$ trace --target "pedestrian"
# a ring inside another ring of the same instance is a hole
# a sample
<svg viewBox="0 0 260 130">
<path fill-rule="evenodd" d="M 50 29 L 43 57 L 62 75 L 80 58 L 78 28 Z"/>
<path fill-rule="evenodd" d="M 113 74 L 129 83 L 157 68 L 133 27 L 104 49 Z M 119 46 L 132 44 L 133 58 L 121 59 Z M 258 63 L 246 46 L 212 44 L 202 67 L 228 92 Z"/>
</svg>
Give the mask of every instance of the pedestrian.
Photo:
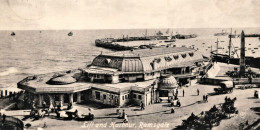
<svg viewBox="0 0 260 130">
<path fill-rule="evenodd" d="M 183 90 L 183 98 L 185 93 L 184 90 L 183 88 Z"/>
<path fill-rule="evenodd" d="M 205 95 L 203 95 L 203 101 L 207 100 L 206 99 Z"/>
<path fill-rule="evenodd" d="M 90 120 L 94 120 L 94 110 L 90 108 L 88 108 L 89 112 L 89 118 Z"/>
<path fill-rule="evenodd" d="M 250 75 L 248 79 L 250 84 L 252 84 L 252 75 Z"/>
<path fill-rule="evenodd" d="M 123 109 L 122 116 L 123 120 L 125 117 L 125 110 Z"/>
<path fill-rule="evenodd" d="M 180 101 L 178 99 L 177 101 L 177 106 L 180 107 L 181 105 Z"/>
<path fill-rule="evenodd" d="M 208 102 L 208 95 L 206 95 L 205 98 L 206 102 Z"/>
<path fill-rule="evenodd" d="M 128 123 L 128 119 L 127 114 L 125 114 L 123 123 Z"/>
<path fill-rule="evenodd" d="M 44 100 L 42 104 L 43 105 L 43 109 L 47 108 L 46 107 L 46 102 Z"/>
<path fill-rule="evenodd" d="M 144 108 L 144 104 L 141 100 L 140 106 L 142 111 L 143 110 L 146 108 Z"/>
<path fill-rule="evenodd" d="M 197 89 L 197 96 L 199 96 L 199 89 Z"/>
<path fill-rule="evenodd" d="M 176 89 L 176 95 L 178 98 L 178 89 Z"/>
<path fill-rule="evenodd" d="M 4 115 L 3 113 L 3 123 L 5 123 L 6 117 L 5 113 Z"/>
<path fill-rule="evenodd" d="M 171 113 L 175 113 L 174 107 L 171 108 Z"/>
<path fill-rule="evenodd" d="M 45 121 L 44 124 L 42 128 L 47 128 L 47 125 Z"/>
</svg>

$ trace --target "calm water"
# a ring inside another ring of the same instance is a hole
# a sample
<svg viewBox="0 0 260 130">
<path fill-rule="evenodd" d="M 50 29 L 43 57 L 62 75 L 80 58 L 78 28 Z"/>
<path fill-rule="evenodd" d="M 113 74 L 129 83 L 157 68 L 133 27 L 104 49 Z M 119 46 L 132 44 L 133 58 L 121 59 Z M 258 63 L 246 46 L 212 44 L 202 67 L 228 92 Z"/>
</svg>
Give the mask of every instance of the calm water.
<svg viewBox="0 0 260 130">
<path fill-rule="evenodd" d="M 29 75 L 40 74 L 50 72 L 72 69 L 85 66 L 91 62 L 94 57 L 102 52 L 111 52 L 111 50 L 95 47 L 94 41 L 99 38 L 112 37 L 116 38 L 128 35 L 129 36 L 143 36 L 145 29 L 137 29 L 135 30 L 130 29 L 126 30 L 72 30 L 74 35 L 70 37 L 67 35 L 70 30 L 49 30 L 35 31 L 13 31 L 17 34 L 14 37 L 10 36 L 12 31 L 0 31 L 0 87 L 16 87 L 16 83 Z M 198 35 L 198 37 L 193 39 L 177 40 L 175 44 L 179 47 L 183 45 L 188 46 L 194 45 L 197 50 L 208 56 L 211 48 L 216 49 L 216 40 L 222 41 L 219 46 L 223 48 L 223 52 L 227 52 L 228 40 L 227 36 L 217 37 L 212 35 L 217 32 L 221 32 L 222 29 L 173 29 L 174 33 L 178 32 L 182 34 L 190 34 L 194 33 Z M 259 46 L 259 49 L 255 49 L 255 53 L 252 53 L 250 49 L 246 54 L 251 56 L 260 57 L 260 40 L 257 38 L 246 38 L 246 47 L 253 49 Z M 243 28 L 246 34 L 253 33 L 260 33 L 260 28 Z M 240 39 L 237 38 L 232 40 L 234 45 L 240 47 Z M 152 35 L 160 29 L 148 29 L 148 34 Z M 240 33 L 242 28 L 238 29 L 233 29 Z M 227 32 L 230 32 L 230 29 L 226 29 Z M 166 30 L 161 29 L 162 33 Z"/>
</svg>

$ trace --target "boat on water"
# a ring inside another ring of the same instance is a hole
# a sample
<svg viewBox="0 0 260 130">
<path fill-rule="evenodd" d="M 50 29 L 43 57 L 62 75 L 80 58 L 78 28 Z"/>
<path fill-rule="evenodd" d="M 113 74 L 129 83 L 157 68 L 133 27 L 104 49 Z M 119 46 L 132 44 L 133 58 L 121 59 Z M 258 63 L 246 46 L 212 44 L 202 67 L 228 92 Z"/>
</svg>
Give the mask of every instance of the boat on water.
<svg viewBox="0 0 260 130">
<path fill-rule="evenodd" d="M 110 49 L 119 50 L 130 50 L 135 49 L 137 48 L 138 45 L 138 49 L 150 48 L 150 46 L 154 46 L 152 47 L 166 45 L 169 43 L 175 42 L 176 41 L 176 37 L 171 34 L 171 35 L 165 35 L 160 31 L 156 32 L 155 35 L 148 36 L 147 33 L 147 29 L 144 35 L 143 33 L 144 36 L 136 37 L 128 37 L 128 34 L 125 38 L 124 34 L 122 38 L 112 38 L 96 39 L 95 41 L 95 45 L 99 47 L 102 47 Z M 165 32 L 168 34 L 167 31 Z"/>
<path fill-rule="evenodd" d="M 68 35 L 68 36 L 72 36 L 73 34 L 73 32 L 69 32 Z"/>
<path fill-rule="evenodd" d="M 229 34 L 223 30 L 221 30 L 223 31 L 219 33 L 215 33 L 214 36 L 225 36 Z"/>
<path fill-rule="evenodd" d="M 13 33 L 12 31 L 11 36 L 15 36 L 16 35 L 14 31 Z"/>
<path fill-rule="evenodd" d="M 198 36 L 196 34 L 184 35 L 182 34 L 178 34 L 174 36 L 178 39 L 183 39 L 196 38 Z"/>
</svg>

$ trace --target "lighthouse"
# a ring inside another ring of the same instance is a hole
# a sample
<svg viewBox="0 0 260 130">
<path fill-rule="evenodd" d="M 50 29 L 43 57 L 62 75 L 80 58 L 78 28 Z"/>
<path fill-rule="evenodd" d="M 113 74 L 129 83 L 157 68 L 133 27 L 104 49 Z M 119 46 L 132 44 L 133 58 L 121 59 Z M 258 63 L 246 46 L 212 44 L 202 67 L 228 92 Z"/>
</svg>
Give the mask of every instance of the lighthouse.
<svg viewBox="0 0 260 130">
<path fill-rule="evenodd" d="M 242 29 L 241 36 L 241 44 L 240 59 L 240 76 L 244 76 L 245 74 L 245 37 L 244 32 Z"/>
</svg>

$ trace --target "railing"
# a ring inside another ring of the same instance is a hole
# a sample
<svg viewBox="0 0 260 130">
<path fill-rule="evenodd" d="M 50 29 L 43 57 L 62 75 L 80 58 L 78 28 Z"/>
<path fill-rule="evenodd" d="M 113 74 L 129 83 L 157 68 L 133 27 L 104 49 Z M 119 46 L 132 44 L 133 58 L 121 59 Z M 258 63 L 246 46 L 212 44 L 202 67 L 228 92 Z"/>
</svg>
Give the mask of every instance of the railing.
<svg viewBox="0 0 260 130">
<path fill-rule="evenodd" d="M 5 121 L 4 123 L 3 120 L 2 116 L 1 115 L 0 122 L 1 126 L 4 126 L 1 124 L 5 124 L 12 127 L 17 129 L 18 130 L 23 130 L 24 128 L 24 124 L 20 119 L 10 116 L 6 116 Z"/>
<path fill-rule="evenodd" d="M 250 82 L 251 81 L 247 78 L 235 78 L 233 79 L 235 84 L 249 84 Z M 252 84 L 260 84 L 260 78 L 252 78 Z"/>
<path fill-rule="evenodd" d="M 67 91 L 65 92 L 74 91 L 85 89 L 89 89 L 91 87 L 89 86 L 83 86 L 69 87 L 64 87 L 61 86 L 57 87 L 46 87 L 38 88 L 37 87 L 36 92 L 54 92 L 52 91 L 60 92 L 64 92 Z"/>
</svg>

